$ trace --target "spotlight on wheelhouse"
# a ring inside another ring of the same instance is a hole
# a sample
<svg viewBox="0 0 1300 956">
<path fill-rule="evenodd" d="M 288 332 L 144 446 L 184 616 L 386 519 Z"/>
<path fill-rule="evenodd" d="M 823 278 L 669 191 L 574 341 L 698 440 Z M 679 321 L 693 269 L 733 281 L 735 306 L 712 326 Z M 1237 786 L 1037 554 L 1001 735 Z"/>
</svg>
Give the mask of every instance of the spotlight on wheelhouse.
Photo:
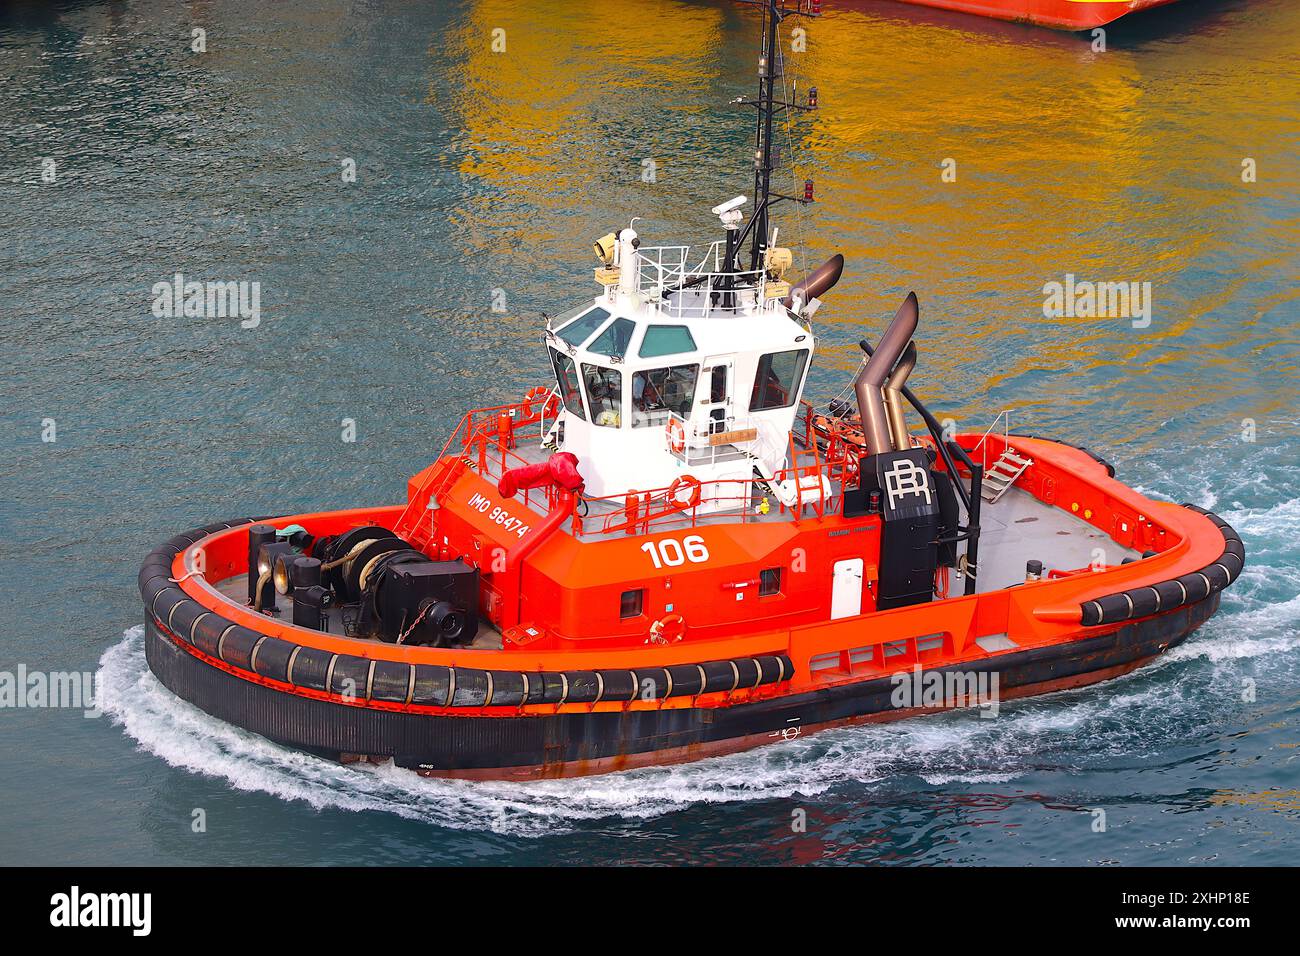
<svg viewBox="0 0 1300 956">
<path fill-rule="evenodd" d="M 607 267 L 613 264 L 614 255 L 617 239 L 616 233 L 610 232 L 596 240 L 594 244 L 594 250 L 598 259 Z"/>
</svg>

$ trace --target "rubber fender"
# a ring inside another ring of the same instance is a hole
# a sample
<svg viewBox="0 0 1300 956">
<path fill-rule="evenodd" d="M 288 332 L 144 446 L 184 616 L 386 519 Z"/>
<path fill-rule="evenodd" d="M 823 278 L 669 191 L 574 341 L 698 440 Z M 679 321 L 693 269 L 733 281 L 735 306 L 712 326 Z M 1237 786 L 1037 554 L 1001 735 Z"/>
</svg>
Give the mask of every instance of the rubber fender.
<svg viewBox="0 0 1300 956">
<path fill-rule="evenodd" d="M 762 669 L 762 675 L 760 679 L 760 685 L 791 680 L 794 674 L 793 664 L 789 657 L 783 655 L 764 656 L 757 659 Z"/>
<path fill-rule="evenodd" d="M 198 619 L 192 629 L 192 638 L 191 642 L 195 648 L 212 657 L 219 657 L 218 650 L 221 636 L 235 625 L 216 614 L 212 614 Z"/>
<path fill-rule="evenodd" d="M 1188 597 L 1188 603 L 1194 603 L 1209 596 L 1210 588 L 1208 580 L 1202 573 L 1192 572 L 1176 579 L 1186 590 Z"/>
<path fill-rule="evenodd" d="M 1221 590 L 1229 585 L 1232 579 L 1226 568 L 1218 563 L 1206 567 L 1202 572 L 1209 580 L 1211 589 L 1216 591 Z"/>
<path fill-rule="evenodd" d="M 300 647 L 296 654 L 292 656 L 292 666 L 288 676 L 289 682 L 302 687 L 322 691 L 326 690 L 330 664 L 335 655 L 327 651 L 314 648 Z"/>
<path fill-rule="evenodd" d="M 155 576 L 143 584 L 140 590 L 145 606 L 152 609 L 156 598 L 162 592 L 175 587 L 168 577 L 159 577 Z"/>
<path fill-rule="evenodd" d="M 1153 586 L 1160 596 L 1159 610 L 1169 610 L 1181 606 L 1187 602 L 1187 597 L 1186 593 L 1177 581 L 1169 580 Z"/>
<path fill-rule="evenodd" d="M 263 636 L 245 627 L 236 625 L 225 632 L 220 640 L 219 648 L 220 658 L 227 663 L 245 670 L 251 670 L 250 661 L 253 648 Z"/>
<path fill-rule="evenodd" d="M 669 674 L 664 668 L 646 668 L 633 670 L 636 682 L 633 700 L 640 700 L 663 699 L 667 697 L 671 687 L 670 683 L 671 679 Z"/>
<path fill-rule="evenodd" d="M 738 676 L 737 688 L 750 688 L 757 686 L 761 673 L 761 669 L 756 661 L 750 658 L 739 658 L 732 661 L 737 670 Z"/>
<path fill-rule="evenodd" d="M 699 665 L 693 664 L 686 665 L 676 665 L 668 667 L 667 671 L 672 680 L 671 697 L 699 695 L 702 691 L 705 683 L 705 676 Z"/>
<path fill-rule="evenodd" d="M 406 703 L 408 695 L 412 693 L 412 665 L 396 661 L 376 660 L 371 680 L 371 699 L 400 703 Z"/>
<path fill-rule="evenodd" d="M 192 644 L 192 635 L 193 627 L 198 618 L 212 613 L 192 599 L 177 603 L 170 615 L 167 624 L 169 630 L 177 636 Z"/>
<path fill-rule="evenodd" d="M 451 668 L 445 666 L 417 664 L 415 668 L 415 687 L 412 696 L 412 703 L 433 706 L 444 706 L 449 704 Z"/>
<path fill-rule="evenodd" d="M 1101 606 L 1102 620 L 1108 623 L 1127 619 L 1131 616 L 1132 602 L 1125 591 L 1098 599 L 1096 603 Z"/>
<path fill-rule="evenodd" d="M 631 701 L 636 697 L 637 685 L 633 672 L 629 670 L 603 670 L 599 672 L 603 685 L 602 701 Z"/>
<path fill-rule="evenodd" d="M 150 605 L 150 609 L 157 620 L 165 624 L 168 620 L 173 609 L 181 602 L 190 600 L 182 590 L 174 585 L 170 585 L 166 588 L 158 591 Z"/>
<path fill-rule="evenodd" d="M 546 698 L 546 683 L 543 674 L 538 672 L 529 672 L 522 675 L 525 680 L 525 704 L 535 704 L 548 702 Z M 558 680 L 554 685 L 555 699 L 558 700 L 559 693 Z"/>
<path fill-rule="evenodd" d="M 358 700 L 367 700 L 370 669 L 370 660 L 348 655 L 340 655 L 334 662 L 334 667 L 330 679 L 329 692 Z"/>
<path fill-rule="evenodd" d="M 564 700 L 568 703 L 594 703 L 600 698 L 602 687 L 601 682 L 594 671 L 569 671 L 564 673 L 567 681 L 567 694 Z"/>
<path fill-rule="evenodd" d="M 567 682 L 560 673 L 543 672 L 530 674 L 530 683 L 539 682 L 542 686 L 541 703 L 558 704 L 564 700 L 567 689 Z M 531 694 L 529 702 L 534 702 Z"/>
<path fill-rule="evenodd" d="M 297 645 L 272 637 L 267 637 L 256 645 L 251 660 L 252 670 L 259 675 L 282 682 L 287 682 L 287 665 Z"/>
<path fill-rule="evenodd" d="M 704 693 L 710 693 L 724 691 L 730 691 L 736 688 L 738 673 L 730 661 L 712 661 L 700 665 L 704 670 L 706 678 Z"/>
<path fill-rule="evenodd" d="M 1155 589 L 1151 587 L 1143 587 L 1126 592 L 1132 602 L 1132 617 L 1139 618 L 1155 613 L 1162 601 Z"/>
<path fill-rule="evenodd" d="M 523 675 L 517 672 L 501 671 L 491 671 L 492 694 L 489 704 L 493 706 L 518 706 L 523 703 L 524 695 L 524 684 Z"/>
<path fill-rule="evenodd" d="M 480 707 L 486 703 L 488 691 L 488 673 L 482 670 L 457 667 L 455 670 L 456 682 L 451 706 Z"/>
</svg>

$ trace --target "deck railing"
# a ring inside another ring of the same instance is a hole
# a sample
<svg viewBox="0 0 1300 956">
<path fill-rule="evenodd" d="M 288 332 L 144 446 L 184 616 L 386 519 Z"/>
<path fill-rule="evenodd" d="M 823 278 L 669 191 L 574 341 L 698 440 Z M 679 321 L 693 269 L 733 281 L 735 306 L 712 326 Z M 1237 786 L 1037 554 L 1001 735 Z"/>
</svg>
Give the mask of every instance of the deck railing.
<svg viewBox="0 0 1300 956">
<path fill-rule="evenodd" d="M 814 408 L 804 401 L 795 429 L 787 434 L 786 467 L 776 470 L 770 479 L 755 477 L 716 480 L 700 483 L 698 500 L 690 486 L 667 486 L 631 494 L 604 496 L 581 495 L 570 531 L 576 536 L 647 533 L 659 523 L 693 527 L 707 521 L 750 522 L 769 519 L 768 514 L 804 516 L 807 511 L 820 518 L 840 507 L 842 496 L 821 494 L 822 487 L 844 481 L 851 466 L 843 452 L 824 458 L 813 425 Z M 499 478 L 506 470 L 536 463 L 520 454 L 518 449 L 528 443 L 541 444 L 555 419 L 546 412 L 553 391 L 536 399 L 467 411 L 446 440 L 439 461 L 448 461 L 453 455 L 487 479 Z M 429 498 L 444 495 L 459 473 L 458 468 L 448 467 L 434 474 L 407 509 L 425 509 Z M 526 506 L 546 513 L 556 504 L 558 492 L 548 485 L 518 492 Z M 791 505 L 783 502 L 772 486 L 792 482 L 795 500 Z"/>
<path fill-rule="evenodd" d="M 665 314 L 678 318 L 717 315 L 750 315 L 765 303 L 766 270 L 726 272 L 725 245 L 721 240 L 710 244 L 701 260 L 694 267 L 689 264 L 690 246 L 666 246 L 644 247 L 638 250 L 636 262 L 638 290 L 651 297 Z"/>
</svg>

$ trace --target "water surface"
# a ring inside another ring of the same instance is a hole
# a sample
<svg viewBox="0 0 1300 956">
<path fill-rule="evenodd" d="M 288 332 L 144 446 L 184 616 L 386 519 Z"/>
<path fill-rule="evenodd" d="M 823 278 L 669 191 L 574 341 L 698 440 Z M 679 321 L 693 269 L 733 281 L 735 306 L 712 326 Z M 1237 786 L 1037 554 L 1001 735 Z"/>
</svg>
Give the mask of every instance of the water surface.
<svg viewBox="0 0 1300 956">
<path fill-rule="evenodd" d="M 173 532 L 228 516 L 396 501 L 466 407 L 510 401 L 545 377 L 539 323 L 592 293 L 590 240 L 636 217 L 646 243 L 714 239 L 710 205 L 750 189 L 748 114 L 725 103 L 751 92 L 757 28 L 752 9 L 716 0 L 628 0 L 626 18 L 590 1 L 168 4 L 164 2 L 9 3 L 0 13 L 0 181 L 4 455 L 0 457 L 0 669 L 100 670 L 116 696 L 106 719 L 66 710 L 1 710 L 0 862 L 205 863 L 1291 863 L 1300 845 L 1300 635 L 1300 436 L 1297 432 L 1297 87 L 1300 9 L 1282 0 L 1185 1 L 1110 28 L 1104 54 L 1083 38 L 880 2 L 831 3 L 794 66 L 822 103 L 789 131 L 785 183 L 814 179 L 818 203 L 777 217 L 803 264 L 843 251 L 847 274 L 818 316 L 821 346 L 811 392 L 835 395 L 909 288 L 922 299 L 921 360 L 912 385 L 938 411 L 980 431 L 1006 408 L 1016 426 L 1091 446 L 1145 494 L 1214 508 L 1243 534 L 1251 562 L 1208 627 L 1157 665 L 1106 685 L 1006 706 L 998 721 L 962 714 L 839 732 L 687 766 L 528 786 L 427 781 L 394 771 L 334 767 L 223 726 L 170 697 L 144 670 L 135 577 L 141 556 Z M 150 288 L 174 275 L 260 282 L 263 320 L 154 318 Z M 1043 318 L 1043 285 L 1065 277 L 1152 283 L 1153 320 Z M 207 53 L 189 50 L 194 26 L 207 30 Z M 1107 810 L 1107 833 L 1091 832 L 1095 808 Z M 207 833 L 191 832 L 194 808 L 206 810 Z M 342 160 L 356 160 L 357 182 L 341 182 Z M 357 442 L 341 442 L 343 419 L 356 420 Z M 56 421 L 57 442 L 41 442 L 43 419 Z M 802 809 L 809 831 L 791 832 L 792 811 Z M 943 160 L 956 160 L 956 182 L 941 180 Z M 1241 182 L 1248 157 L 1259 181 Z"/>
</svg>

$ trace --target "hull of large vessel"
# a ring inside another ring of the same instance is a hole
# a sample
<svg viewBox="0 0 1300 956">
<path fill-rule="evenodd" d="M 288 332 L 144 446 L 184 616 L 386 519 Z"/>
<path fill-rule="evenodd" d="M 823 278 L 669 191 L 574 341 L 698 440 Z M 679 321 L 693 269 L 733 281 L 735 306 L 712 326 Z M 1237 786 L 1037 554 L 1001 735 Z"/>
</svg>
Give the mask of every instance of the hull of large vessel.
<svg viewBox="0 0 1300 956">
<path fill-rule="evenodd" d="M 1165 5 L 1174 0 L 901 0 L 904 2 L 1016 22 L 1023 22 L 1056 29 L 1078 31 L 1090 29 L 1110 23 L 1129 13 Z"/>
</svg>

